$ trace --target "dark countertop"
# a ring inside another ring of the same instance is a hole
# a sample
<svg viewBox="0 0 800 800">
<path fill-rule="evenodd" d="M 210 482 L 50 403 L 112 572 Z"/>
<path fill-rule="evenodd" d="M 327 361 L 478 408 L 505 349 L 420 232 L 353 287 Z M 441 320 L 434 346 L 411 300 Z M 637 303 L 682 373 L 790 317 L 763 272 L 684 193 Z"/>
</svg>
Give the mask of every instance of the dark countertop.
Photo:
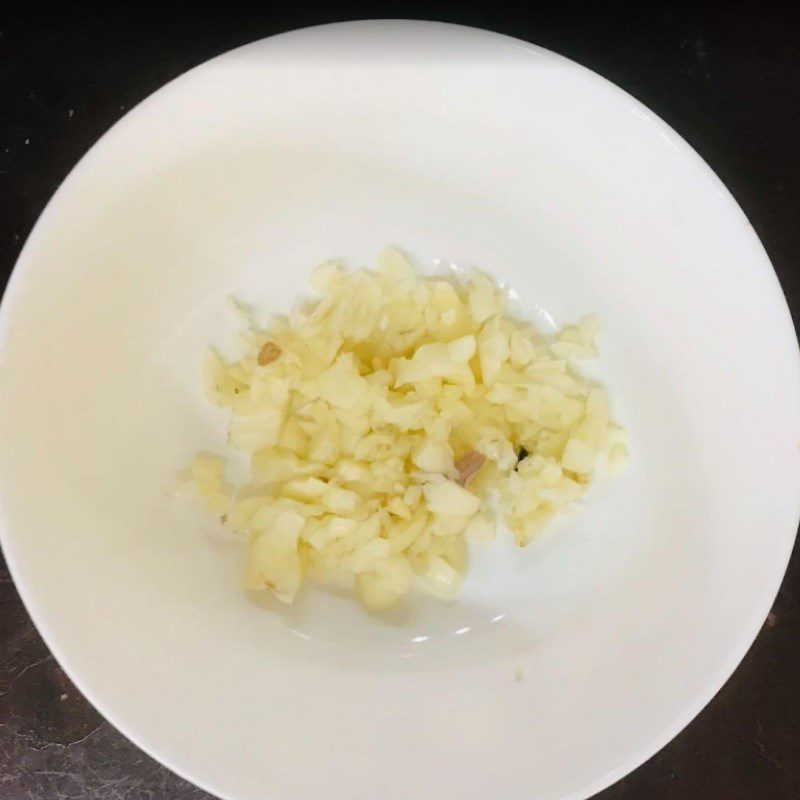
<svg viewBox="0 0 800 800">
<path fill-rule="evenodd" d="M 3 285 L 30 229 L 54 190 L 83 153 L 128 109 L 170 79 L 219 52 L 272 33 L 336 19 L 375 17 L 419 17 L 456 21 L 501 31 L 555 50 L 601 73 L 649 106 L 694 146 L 728 186 L 750 219 L 774 263 L 796 322 L 800 307 L 800 3 L 699 3 L 689 10 L 663 3 L 624 15 L 602 4 L 581 7 L 566 2 L 508 10 L 498 2 L 482 14 L 454 3 L 449 10 L 425 4 L 384 2 L 380 4 L 347 4 L 347 15 L 336 16 L 334 7 L 316 14 L 302 7 L 260 5 L 246 13 L 205 14 L 198 6 L 189 15 L 162 11 L 153 17 L 138 9 L 102 14 L 78 4 L 52 4 L 0 18 L 0 275 Z M 800 797 L 800 558 L 796 550 L 774 608 L 751 651 L 722 691 L 688 728 L 640 769 L 596 797 L 602 800 L 795 800 Z M 177 800 L 208 797 L 147 757 L 103 720 L 66 678 L 34 629 L 0 559 L 0 800 L 100 799 Z"/>
</svg>

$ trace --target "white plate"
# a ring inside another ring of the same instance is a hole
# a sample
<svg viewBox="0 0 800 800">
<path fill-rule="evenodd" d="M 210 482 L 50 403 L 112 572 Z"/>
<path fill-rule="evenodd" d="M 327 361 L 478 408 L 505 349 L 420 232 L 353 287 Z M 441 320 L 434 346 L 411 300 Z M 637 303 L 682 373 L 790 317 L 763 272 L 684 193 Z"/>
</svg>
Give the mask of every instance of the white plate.
<svg viewBox="0 0 800 800">
<path fill-rule="evenodd" d="M 23 599 L 51 649 L 82 691 L 126 735 L 184 777 L 231 800 L 415 800 L 584 798 L 627 773 L 675 735 L 723 684 L 754 638 L 782 578 L 798 521 L 800 394 L 797 345 L 787 308 L 767 257 L 741 211 L 711 171 L 678 136 L 637 102 L 597 76 L 549 52 L 496 34 L 429 23 L 383 22 L 324 27 L 279 36 L 227 54 L 187 74 L 142 103 L 95 146 L 51 201 L 24 249 L 2 307 L 0 454 L 2 543 Z M 238 584 L 242 555 L 197 510 L 168 496 L 173 476 L 197 450 L 220 448 L 225 420 L 202 400 L 199 363 L 206 342 L 231 343 L 230 293 L 281 311 L 299 294 L 308 269 L 331 255 L 368 265 L 389 241 L 405 246 L 426 265 L 441 259 L 480 266 L 512 284 L 531 313 L 543 308 L 560 323 L 596 311 L 604 323 L 601 364 L 618 416 L 633 433 L 633 466 L 623 479 L 601 483 L 579 514 L 520 553 L 501 543 L 478 552 L 462 599 L 457 605 L 421 604 L 403 621 L 370 619 L 352 602 L 315 593 L 289 616 L 276 615 L 247 599 Z"/>
</svg>

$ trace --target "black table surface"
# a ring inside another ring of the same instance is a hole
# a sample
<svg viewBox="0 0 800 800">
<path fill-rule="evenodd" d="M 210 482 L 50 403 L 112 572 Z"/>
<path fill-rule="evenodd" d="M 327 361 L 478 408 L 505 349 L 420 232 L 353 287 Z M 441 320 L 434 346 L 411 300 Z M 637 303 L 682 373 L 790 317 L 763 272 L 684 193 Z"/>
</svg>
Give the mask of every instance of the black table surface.
<svg viewBox="0 0 800 800">
<path fill-rule="evenodd" d="M 800 296 L 800 3 L 639 5 L 625 13 L 604 3 L 491 4 L 491 9 L 452 3 L 447 9 L 427 3 L 333 4 L 324 9 L 266 2 L 241 14 L 229 8 L 148 14 L 138 8 L 102 13 L 81 4 L 30 6 L 15 16 L 0 15 L 0 274 L 3 285 L 34 222 L 63 178 L 90 146 L 133 105 L 183 71 L 233 47 L 272 34 L 317 23 L 371 17 L 412 17 L 460 22 L 507 33 L 557 51 L 600 73 L 645 103 L 687 139 L 729 187 L 751 221 L 771 257 L 797 323 Z M 797 547 L 774 607 L 749 654 L 716 698 L 677 738 L 638 770 L 597 796 L 598 800 L 792 800 L 800 797 L 800 560 Z M 52 798 L 185 799 L 209 797 L 146 756 L 101 718 L 64 675 L 35 630 L 20 601 L 4 563 L 0 559 L 0 799 L 48 800 Z"/>
</svg>

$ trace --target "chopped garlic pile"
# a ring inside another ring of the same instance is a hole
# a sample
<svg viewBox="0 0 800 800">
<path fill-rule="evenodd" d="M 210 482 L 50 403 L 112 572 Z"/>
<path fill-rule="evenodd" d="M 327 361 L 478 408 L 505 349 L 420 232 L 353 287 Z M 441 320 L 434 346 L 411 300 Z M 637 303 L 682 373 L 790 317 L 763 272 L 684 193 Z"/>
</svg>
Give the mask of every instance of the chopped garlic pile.
<svg viewBox="0 0 800 800">
<path fill-rule="evenodd" d="M 248 589 L 269 589 L 282 601 L 291 603 L 305 580 L 351 585 L 367 608 L 379 610 L 393 606 L 416 583 L 440 599 L 452 599 L 458 593 L 467 565 L 465 538 L 486 542 L 495 536 L 488 495 L 497 490 L 505 522 L 520 545 L 528 543 L 554 515 L 568 510 L 580 497 L 603 461 L 615 473 L 627 463 L 626 432 L 611 422 L 605 392 L 572 370 L 571 361 L 594 357 L 595 319 L 589 318 L 549 339 L 505 314 L 503 294 L 488 277 L 475 273 L 462 285 L 439 278 L 420 278 L 396 248 L 381 253 L 378 272 L 347 272 L 333 262 L 317 268 L 309 281 L 320 297 L 316 303 L 285 318 L 274 318 L 264 331 L 252 327 L 242 336 L 242 358 L 229 365 L 211 350 L 205 360 L 205 388 L 212 403 L 232 410 L 228 445 L 250 456 L 251 483 L 234 489 L 226 484 L 222 461 L 204 455 L 195 460 L 190 473 L 209 510 L 249 540 Z"/>
</svg>

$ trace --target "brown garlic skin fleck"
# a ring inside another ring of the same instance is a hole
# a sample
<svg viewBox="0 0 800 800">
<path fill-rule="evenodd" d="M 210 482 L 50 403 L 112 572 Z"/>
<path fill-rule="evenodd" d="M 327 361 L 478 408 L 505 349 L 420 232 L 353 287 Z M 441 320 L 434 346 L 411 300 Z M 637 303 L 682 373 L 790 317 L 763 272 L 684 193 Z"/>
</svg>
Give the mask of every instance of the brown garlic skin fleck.
<svg viewBox="0 0 800 800">
<path fill-rule="evenodd" d="M 265 366 L 278 358 L 282 352 L 280 346 L 273 342 L 267 341 L 262 347 L 258 354 L 257 362 L 259 366 Z"/>
<path fill-rule="evenodd" d="M 454 463 L 459 475 L 456 482 L 464 488 L 480 469 L 486 461 L 486 457 L 482 454 L 475 451 L 472 451 L 462 456 Z"/>
</svg>

